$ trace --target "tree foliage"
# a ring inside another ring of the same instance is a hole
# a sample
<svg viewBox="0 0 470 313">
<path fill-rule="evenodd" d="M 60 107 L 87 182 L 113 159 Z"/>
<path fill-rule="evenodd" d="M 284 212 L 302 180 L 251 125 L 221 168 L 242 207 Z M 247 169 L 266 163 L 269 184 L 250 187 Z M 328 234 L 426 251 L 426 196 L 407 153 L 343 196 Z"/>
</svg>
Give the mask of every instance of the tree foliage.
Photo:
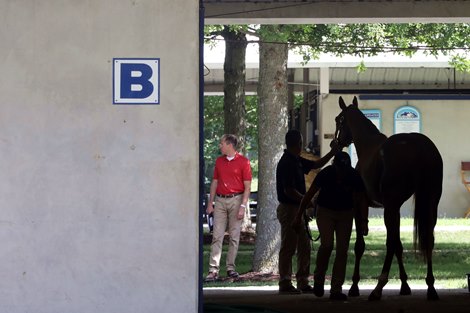
<svg viewBox="0 0 470 313">
<path fill-rule="evenodd" d="M 320 24 L 298 25 L 272 25 L 262 28 L 257 25 L 230 25 L 231 28 L 270 43 L 288 43 L 290 48 L 302 54 L 305 62 L 319 58 L 322 53 L 330 53 L 337 56 L 352 55 L 361 57 L 372 56 L 382 53 L 387 53 L 411 56 L 421 51 L 424 55 L 436 56 L 440 55 L 449 56 L 451 65 L 462 71 L 470 71 L 469 53 L 470 47 L 470 24 L 462 23 L 450 23 L 446 24 L 432 23 L 403 23 L 399 24 L 375 23 L 373 24 Z M 212 25 L 206 29 L 206 42 L 216 43 L 217 30 L 221 26 Z M 277 31 L 271 31 L 275 27 Z"/>
<path fill-rule="evenodd" d="M 333 25 L 310 25 L 302 29 L 300 37 L 291 38 L 292 45 L 302 53 L 306 62 L 311 58 L 318 58 L 321 53 L 331 53 L 337 56 L 352 55 L 361 57 L 377 55 L 383 53 L 399 54 L 411 57 L 419 52 L 427 55 L 436 57 L 440 55 L 449 56 L 453 66 L 460 70 L 465 71 L 470 69 L 468 61 L 468 51 L 470 47 L 467 39 L 470 34 L 470 24 L 390 24 L 378 23 L 376 24 L 355 24 Z"/>
</svg>

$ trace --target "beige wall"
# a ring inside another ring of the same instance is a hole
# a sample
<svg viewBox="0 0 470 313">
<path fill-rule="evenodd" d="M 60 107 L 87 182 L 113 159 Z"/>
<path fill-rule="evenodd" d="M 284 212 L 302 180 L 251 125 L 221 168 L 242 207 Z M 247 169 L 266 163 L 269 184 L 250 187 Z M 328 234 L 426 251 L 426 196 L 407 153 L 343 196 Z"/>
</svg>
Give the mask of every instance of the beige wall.
<svg viewBox="0 0 470 313">
<path fill-rule="evenodd" d="M 421 132 L 431 138 L 440 151 L 444 164 L 443 194 L 439 206 L 439 217 L 462 217 L 465 212 L 470 205 L 470 195 L 461 182 L 460 173 L 460 161 L 470 161 L 470 145 L 467 138 L 470 113 L 470 100 L 359 100 L 359 109 L 379 109 L 382 113 L 382 132 L 388 136 L 393 135 L 393 114 L 400 106 L 409 105 L 415 107 L 421 114 Z M 324 140 L 324 134 L 334 134 L 335 126 L 334 119 L 340 111 L 338 104 L 339 95 L 335 94 L 323 95 L 320 111 L 321 117 L 320 134 L 322 147 L 328 147 L 330 139 Z M 412 202 L 408 201 L 402 209 L 402 216 L 412 216 Z M 351 103 L 354 95 L 341 95 L 346 103 Z M 381 214 L 382 210 L 372 210 L 370 214 Z M 326 149 L 321 149 L 324 154 Z"/>
<path fill-rule="evenodd" d="M 18 1 L 0 0 L 0 235 L 2 242 L 0 249 L 0 312 L 84 313 L 191 312 L 197 311 L 198 283 L 198 195 L 198 2 L 183 0 L 144 0 L 134 1 L 112 0 L 80 1 L 70 0 Z M 112 105 L 112 58 L 133 58 L 160 57 L 161 105 Z"/>
</svg>

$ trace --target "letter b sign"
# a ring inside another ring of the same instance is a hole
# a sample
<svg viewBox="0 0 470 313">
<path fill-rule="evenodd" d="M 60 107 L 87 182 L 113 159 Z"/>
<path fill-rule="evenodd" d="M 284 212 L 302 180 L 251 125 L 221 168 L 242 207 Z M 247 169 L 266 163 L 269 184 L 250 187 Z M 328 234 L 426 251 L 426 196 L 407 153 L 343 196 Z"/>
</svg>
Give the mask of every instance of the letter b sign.
<svg viewBox="0 0 470 313">
<path fill-rule="evenodd" d="M 113 61 L 113 74 L 114 78 L 113 85 L 113 104 L 159 104 L 159 59 L 115 59 Z"/>
</svg>

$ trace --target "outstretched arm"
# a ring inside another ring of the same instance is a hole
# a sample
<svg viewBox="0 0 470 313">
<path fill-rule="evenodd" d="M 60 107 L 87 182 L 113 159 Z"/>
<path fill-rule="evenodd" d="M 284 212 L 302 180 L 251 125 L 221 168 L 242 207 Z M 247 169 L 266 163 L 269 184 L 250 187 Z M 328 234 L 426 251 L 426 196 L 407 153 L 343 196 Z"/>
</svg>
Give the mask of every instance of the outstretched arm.
<svg viewBox="0 0 470 313">
<path fill-rule="evenodd" d="M 319 159 L 315 161 L 309 160 L 302 157 L 300 158 L 303 165 L 304 166 L 305 174 L 314 169 L 318 169 L 321 168 L 328 163 L 333 156 L 342 149 L 338 144 L 336 140 L 332 140 L 330 144 L 330 150 L 326 155 Z"/>
<path fill-rule="evenodd" d="M 342 148 L 341 148 L 336 140 L 332 140 L 330 143 L 330 151 L 324 156 L 320 159 L 316 161 L 316 168 L 322 168 L 337 152 L 341 151 Z"/>
</svg>

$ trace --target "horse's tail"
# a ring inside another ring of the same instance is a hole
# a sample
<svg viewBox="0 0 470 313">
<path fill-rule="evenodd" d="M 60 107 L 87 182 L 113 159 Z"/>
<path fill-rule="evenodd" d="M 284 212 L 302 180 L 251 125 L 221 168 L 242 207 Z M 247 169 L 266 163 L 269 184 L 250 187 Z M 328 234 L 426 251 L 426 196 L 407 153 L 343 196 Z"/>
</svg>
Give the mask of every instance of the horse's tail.
<svg viewBox="0 0 470 313">
<path fill-rule="evenodd" d="M 442 192 L 443 169 L 442 160 L 439 153 L 436 148 L 437 154 L 431 153 L 426 157 L 427 161 L 432 160 L 431 164 L 425 164 L 417 175 L 415 185 L 416 186 L 415 197 L 414 228 L 414 236 L 413 241 L 415 250 L 419 250 L 425 261 L 428 261 L 431 257 L 434 246 L 434 229 L 437 219 L 437 214 L 438 206 Z"/>
</svg>

